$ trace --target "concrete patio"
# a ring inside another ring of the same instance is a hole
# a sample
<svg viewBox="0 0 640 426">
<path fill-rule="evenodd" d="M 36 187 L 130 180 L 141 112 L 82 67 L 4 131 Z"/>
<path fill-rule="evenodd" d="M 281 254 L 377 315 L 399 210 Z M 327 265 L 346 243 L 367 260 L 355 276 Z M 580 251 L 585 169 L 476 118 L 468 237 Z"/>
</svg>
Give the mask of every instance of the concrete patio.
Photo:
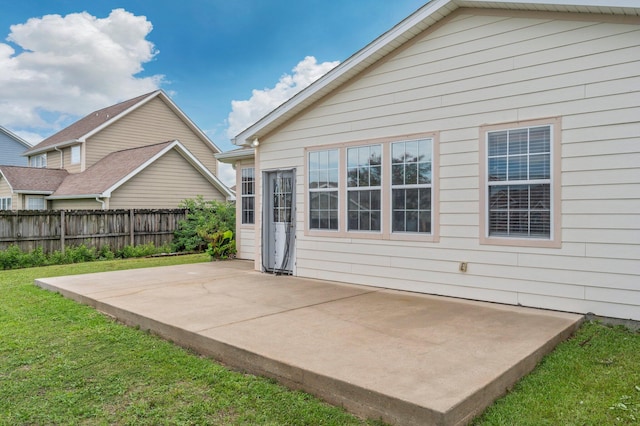
<svg viewBox="0 0 640 426">
<path fill-rule="evenodd" d="M 252 270 L 253 263 L 237 260 L 40 279 L 36 281 L 37 285 L 93 307 L 129 325 L 139 326 L 237 369 L 273 378 L 290 387 L 307 391 L 363 417 L 376 418 L 398 425 L 451 425 L 466 424 L 532 369 L 541 358 L 574 331 L 582 319 L 580 315 L 423 295 L 378 288 L 258 273 Z"/>
</svg>

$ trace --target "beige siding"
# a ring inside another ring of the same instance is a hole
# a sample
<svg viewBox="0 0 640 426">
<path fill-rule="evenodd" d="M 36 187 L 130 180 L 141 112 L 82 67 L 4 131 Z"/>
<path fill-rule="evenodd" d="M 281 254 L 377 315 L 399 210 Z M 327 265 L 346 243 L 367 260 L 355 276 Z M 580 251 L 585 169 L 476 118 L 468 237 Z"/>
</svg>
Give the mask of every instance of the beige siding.
<svg viewBox="0 0 640 426">
<path fill-rule="evenodd" d="M 53 151 L 49 151 L 46 153 L 47 161 L 47 168 L 59 169 L 62 168 L 61 155 L 59 151 L 51 150 Z"/>
<path fill-rule="evenodd" d="M 7 182 L 3 177 L 0 177 L 0 198 L 7 198 L 12 197 L 11 204 L 11 210 L 15 210 L 19 209 L 18 200 L 19 196 L 12 193 L 11 188 Z"/>
<path fill-rule="evenodd" d="M 89 139 L 85 145 L 86 149 L 86 169 L 111 152 L 158 143 L 175 140 L 179 140 L 191 153 L 215 175 L 217 171 L 217 163 L 213 146 L 199 138 L 160 98 L 156 97 L 121 119 L 115 122 Z"/>
<path fill-rule="evenodd" d="M 461 10 L 445 23 L 410 42 L 261 141 L 258 156 L 258 169 L 297 168 L 297 206 L 296 275 L 460 297 L 628 318 L 640 319 L 640 183 L 640 25 L 614 22 L 614 18 L 564 21 L 561 14 L 536 13 L 535 17 Z M 304 234 L 304 147 L 440 131 L 440 242 L 405 242 L 309 236 Z M 480 182 L 479 128 L 484 125 L 550 118 L 562 118 L 561 152 L 562 214 L 561 248 L 505 247 L 479 244 Z M 468 273 L 458 272 L 459 262 L 468 262 Z"/>
<path fill-rule="evenodd" d="M 122 186 L 113 192 L 109 201 L 109 208 L 113 209 L 128 208 L 176 208 L 181 201 L 201 195 L 207 200 L 225 201 L 225 197 L 181 155 L 176 150 L 171 150 L 137 175 L 132 178 Z"/>
<path fill-rule="evenodd" d="M 49 207 L 53 210 L 95 210 L 102 209 L 102 204 L 97 202 L 95 199 L 81 199 L 61 200 L 49 200 L 48 203 Z"/>
</svg>

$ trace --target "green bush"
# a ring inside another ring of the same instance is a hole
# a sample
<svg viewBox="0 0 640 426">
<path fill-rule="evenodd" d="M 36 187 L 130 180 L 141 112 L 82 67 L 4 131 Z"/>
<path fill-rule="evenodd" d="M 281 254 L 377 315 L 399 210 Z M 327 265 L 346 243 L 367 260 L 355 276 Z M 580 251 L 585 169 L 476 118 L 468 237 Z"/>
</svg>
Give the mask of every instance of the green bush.
<svg viewBox="0 0 640 426">
<path fill-rule="evenodd" d="M 174 234 L 174 239 L 171 247 L 173 251 L 177 252 L 184 251 L 203 251 L 208 248 L 212 236 L 219 232 L 231 231 L 235 236 L 235 206 L 233 203 L 214 201 L 205 201 L 201 195 L 196 198 L 184 200 L 179 207 L 187 210 L 187 215 L 185 220 L 181 221 L 177 229 Z"/>
<path fill-rule="evenodd" d="M 210 255 L 212 259 L 227 259 L 235 255 L 236 251 L 235 241 L 233 237 L 233 232 L 229 230 L 223 232 L 219 231 L 209 237 L 211 241 L 208 245 L 206 252 Z"/>
<path fill-rule="evenodd" d="M 92 247 L 90 248 L 83 244 L 77 246 L 67 247 L 64 252 L 57 250 L 49 254 L 45 254 L 41 246 L 30 252 L 23 252 L 17 245 L 12 245 L 4 250 L 0 250 L 0 269 L 12 269 L 51 265 L 89 262 L 99 260 L 111 260 L 117 257 L 122 258 L 144 257 L 160 253 L 164 253 L 169 251 L 170 247 L 167 245 L 156 248 L 153 243 L 134 246 L 126 246 L 115 254 L 108 245 L 102 247 L 98 250 Z"/>
</svg>

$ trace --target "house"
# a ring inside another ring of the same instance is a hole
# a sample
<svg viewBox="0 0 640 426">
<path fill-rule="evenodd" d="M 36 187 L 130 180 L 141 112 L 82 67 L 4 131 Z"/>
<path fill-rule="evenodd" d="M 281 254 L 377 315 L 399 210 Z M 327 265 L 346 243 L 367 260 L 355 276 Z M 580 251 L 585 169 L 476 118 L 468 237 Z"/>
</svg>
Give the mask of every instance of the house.
<svg viewBox="0 0 640 426">
<path fill-rule="evenodd" d="M 24 153 L 28 159 L 29 167 L 0 166 L 0 198 L 8 201 L 11 209 L 109 209 L 132 208 L 176 208 L 182 200 L 200 195 L 209 200 L 232 200 L 235 194 L 217 178 L 217 161 L 213 155 L 221 151 L 209 139 L 173 102 L 163 91 L 158 90 L 91 113 L 68 127 L 44 140 Z"/>
<path fill-rule="evenodd" d="M 640 4 L 630 0 L 433 0 L 237 136 L 233 142 L 243 149 L 217 155 L 218 160 L 236 164 L 238 196 L 238 257 L 254 260 L 256 270 L 500 303 L 640 320 Z"/>
<path fill-rule="evenodd" d="M 4 127 L 0 126 L 0 164 L 13 165 L 27 165 L 27 160 L 22 155 L 22 153 L 32 146 L 30 143 L 20 137 Z"/>
</svg>

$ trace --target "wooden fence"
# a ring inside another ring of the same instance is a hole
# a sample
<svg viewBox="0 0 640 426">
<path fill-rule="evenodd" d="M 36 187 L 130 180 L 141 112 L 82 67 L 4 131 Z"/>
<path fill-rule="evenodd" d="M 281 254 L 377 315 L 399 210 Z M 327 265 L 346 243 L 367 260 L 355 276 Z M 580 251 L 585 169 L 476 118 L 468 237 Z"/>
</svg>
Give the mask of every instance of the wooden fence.
<svg viewBox="0 0 640 426">
<path fill-rule="evenodd" d="M 76 246 L 81 244 L 98 249 L 108 244 L 112 251 L 119 250 L 128 245 L 137 245 L 151 242 L 157 247 L 172 241 L 174 232 L 177 228 L 179 221 L 186 218 L 186 211 L 182 209 L 170 209 L 154 210 L 133 209 L 129 210 L 63 210 L 41 211 L 0 211 L 0 251 L 12 245 L 16 245 L 24 251 L 30 251 L 41 245 L 44 252 L 64 251 L 65 247 Z"/>
</svg>

